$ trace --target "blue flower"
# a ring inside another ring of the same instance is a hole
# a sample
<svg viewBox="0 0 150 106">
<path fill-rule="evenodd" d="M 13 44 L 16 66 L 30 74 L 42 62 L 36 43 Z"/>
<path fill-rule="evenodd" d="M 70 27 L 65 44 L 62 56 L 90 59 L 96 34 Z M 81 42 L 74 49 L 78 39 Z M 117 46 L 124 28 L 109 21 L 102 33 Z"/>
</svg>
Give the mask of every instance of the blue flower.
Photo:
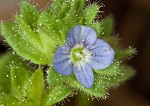
<svg viewBox="0 0 150 106">
<path fill-rule="evenodd" d="M 66 40 L 66 44 L 62 47 L 59 48 L 56 52 L 54 56 L 53 63 L 54 68 L 59 74 L 64 75 L 69 75 L 73 72 L 78 81 L 85 87 L 90 88 L 93 86 L 94 80 L 94 75 L 92 69 L 103 69 L 108 67 L 112 62 L 114 58 L 114 54 L 115 54 L 113 50 L 108 43 L 107 44 L 104 40 L 97 38 L 96 32 L 92 29 L 92 28 L 84 26 L 75 26 L 69 33 Z"/>
</svg>

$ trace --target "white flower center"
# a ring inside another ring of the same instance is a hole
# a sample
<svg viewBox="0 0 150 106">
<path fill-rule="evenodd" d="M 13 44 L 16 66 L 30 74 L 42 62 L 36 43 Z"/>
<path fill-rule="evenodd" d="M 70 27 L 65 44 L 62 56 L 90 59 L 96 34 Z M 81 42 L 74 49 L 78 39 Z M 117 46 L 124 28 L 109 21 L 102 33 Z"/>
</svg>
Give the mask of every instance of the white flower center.
<svg viewBox="0 0 150 106">
<path fill-rule="evenodd" d="M 88 62 L 91 56 L 91 52 L 82 45 L 76 45 L 75 47 L 71 49 L 70 56 L 69 55 L 70 59 L 70 62 L 74 64 L 75 65 L 79 65 L 77 64 L 84 65 L 85 62 Z"/>
</svg>

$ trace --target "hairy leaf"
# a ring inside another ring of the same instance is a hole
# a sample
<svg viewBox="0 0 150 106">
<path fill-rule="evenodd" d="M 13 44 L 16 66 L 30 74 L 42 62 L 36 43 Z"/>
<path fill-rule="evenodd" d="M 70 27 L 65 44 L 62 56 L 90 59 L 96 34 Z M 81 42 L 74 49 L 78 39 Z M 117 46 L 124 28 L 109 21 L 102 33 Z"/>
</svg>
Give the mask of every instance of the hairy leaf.
<svg viewBox="0 0 150 106">
<path fill-rule="evenodd" d="M 11 82 L 13 93 L 16 97 L 21 98 L 21 97 L 26 95 L 26 94 L 25 90 L 27 86 L 27 81 L 28 83 L 31 76 L 30 72 L 29 74 L 30 69 L 25 67 L 25 66 L 26 65 L 22 64 L 24 66 L 14 65 L 11 67 Z"/>
<path fill-rule="evenodd" d="M 34 8 L 36 7 L 32 5 L 29 1 L 30 0 L 22 0 L 22 1 L 20 5 L 20 16 L 24 21 L 26 23 L 33 29 L 35 29 L 37 20 L 38 18 L 38 12 L 36 8 Z"/>
<path fill-rule="evenodd" d="M 106 37 L 110 36 L 111 32 L 112 34 L 113 26 L 113 22 L 114 24 L 112 17 L 105 17 L 103 21 L 102 28 L 102 34 L 100 36 L 102 37 Z"/>
<path fill-rule="evenodd" d="M 95 4 L 92 4 L 88 6 L 83 12 L 83 21 L 82 19 L 83 25 L 88 25 L 92 24 L 92 22 L 95 18 L 97 14 L 99 11 L 100 7 L 99 6 Z"/>
<path fill-rule="evenodd" d="M 105 98 L 105 97 L 107 94 L 107 82 L 105 80 L 107 79 L 105 77 L 97 74 L 94 75 L 95 79 L 94 85 L 90 89 L 85 87 L 80 84 L 82 83 L 79 83 L 75 77 L 72 78 L 69 83 L 70 86 L 79 90 L 79 91 L 87 93 L 89 95 L 93 96 L 97 98 Z"/>
<path fill-rule="evenodd" d="M 137 52 L 135 48 L 129 47 L 128 49 L 120 50 L 122 49 L 116 50 L 116 53 L 115 58 L 119 60 L 128 59 L 130 59 L 135 53 L 136 55 L 136 51 Z"/>
<path fill-rule="evenodd" d="M 5 94 L 5 95 L 0 96 L 0 106 L 20 106 L 22 104 L 20 104 L 18 99 L 13 96 Z"/>
<path fill-rule="evenodd" d="M 31 78 L 30 79 L 29 83 L 28 81 L 28 86 L 26 91 L 27 95 L 28 98 L 32 100 L 30 101 L 32 101 L 37 105 L 39 105 L 41 102 L 43 92 L 44 88 L 44 81 L 42 71 L 41 69 L 39 69 L 35 70 L 35 71 Z"/>
<path fill-rule="evenodd" d="M 6 53 L 0 56 L 0 79 L 1 77 L 0 84 L 0 94 L 2 92 L 9 93 L 10 91 L 11 82 L 10 75 L 11 77 L 10 73 L 10 70 L 11 66 L 15 63 L 22 63 L 22 61 L 18 56 L 14 55 L 9 52 L 6 52 Z"/>
<path fill-rule="evenodd" d="M 94 70 L 95 72 L 100 74 L 103 75 L 112 76 L 122 73 L 122 71 L 120 69 L 120 62 L 115 60 L 110 66 L 104 69 L 98 70 Z"/>
<path fill-rule="evenodd" d="M 116 76 L 109 76 L 108 80 L 109 78 L 108 83 L 109 83 L 108 86 L 111 87 L 113 86 L 114 87 L 118 86 L 121 82 L 122 83 L 127 80 L 133 76 L 134 76 L 135 73 L 131 67 L 123 65 L 124 66 L 120 66 L 120 69 L 122 73 L 117 74 Z"/>
<path fill-rule="evenodd" d="M 64 83 L 64 82 L 68 82 L 71 77 L 72 76 L 65 76 L 61 75 L 54 70 L 54 68 L 51 68 L 49 71 L 47 79 L 49 85 L 52 86 L 60 85 Z"/>
<path fill-rule="evenodd" d="M 102 31 L 101 23 L 102 25 L 102 23 L 97 21 L 93 23 L 90 27 L 94 29 L 96 32 L 98 36 L 99 36 Z"/>
<path fill-rule="evenodd" d="M 56 87 L 55 87 L 52 89 L 47 90 L 45 94 L 44 100 L 43 101 L 43 105 L 46 106 L 50 106 L 62 101 L 70 95 L 72 94 L 72 89 L 66 86 L 58 86 Z"/>
</svg>

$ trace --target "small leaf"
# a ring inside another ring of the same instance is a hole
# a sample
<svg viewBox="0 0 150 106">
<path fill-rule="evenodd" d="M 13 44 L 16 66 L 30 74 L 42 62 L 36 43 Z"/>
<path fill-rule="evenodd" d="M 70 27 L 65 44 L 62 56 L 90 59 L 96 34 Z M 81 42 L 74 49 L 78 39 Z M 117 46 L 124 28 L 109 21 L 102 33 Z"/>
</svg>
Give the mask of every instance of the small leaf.
<svg viewBox="0 0 150 106">
<path fill-rule="evenodd" d="M 25 21 L 21 19 L 22 18 L 16 15 L 15 17 L 15 21 L 17 21 L 14 23 L 18 25 L 16 26 L 18 29 L 18 33 L 22 38 L 23 39 L 27 41 L 32 45 L 36 47 L 37 49 L 41 49 L 42 47 L 41 42 L 39 37 L 35 32 L 35 31 L 31 29 L 29 25 L 26 23 L 25 22 Z"/>
<path fill-rule="evenodd" d="M 122 73 L 120 73 L 115 76 L 110 76 L 108 82 L 109 83 L 108 86 L 110 87 L 114 86 L 112 87 L 117 86 L 119 85 L 119 84 L 124 82 L 126 80 L 132 77 L 132 75 L 133 77 L 135 73 L 131 67 L 127 66 L 123 65 L 125 66 L 121 66 L 120 69 Z"/>
<path fill-rule="evenodd" d="M 38 20 L 38 27 L 36 31 L 38 32 L 38 37 L 40 38 L 42 46 L 42 47 L 41 51 L 42 49 L 44 53 L 43 55 L 44 57 L 47 61 L 46 65 L 47 64 L 52 64 L 53 55 L 58 46 L 59 46 L 63 45 L 65 41 L 65 37 L 66 35 L 62 33 L 61 32 L 63 28 L 60 27 L 63 25 L 62 22 L 60 22 L 59 18 L 57 21 L 56 18 L 53 17 L 52 19 L 44 12 L 42 13 L 41 14 Z"/>
<path fill-rule="evenodd" d="M 52 3 L 50 7 L 49 8 L 51 11 L 52 9 L 54 13 L 55 11 L 55 13 L 60 11 L 62 5 L 64 0 L 52 0 Z"/>
<path fill-rule="evenodd" d="M 43 52 L 45 52 L 41 49 L 39 49 L 41 50 L 37 49 L 37 47 L 33 46 L 31 43 L 24 39 L 22 39 L 22 35 L 18 34 L 18 29 L 16 25 L 14 23 L 4 22 L 5 23 L 1 23 L 2 34 L 3 36 L 9 44 L 14 50 L 14 52 L 15 50 L 17 54 L 28 60 L 30 60 L 35 63 L 40 64 L 48 64 L 49 62 L 49 58 L 47 57 L 46 56 Z"/>
<path fill-rule="evenodd" d="M 105 17 L 103 21 L 102 28 L 102 34 L 100 36 L 102 37 L 106 37 L 110 36 L 111 32 L 112 34 L 113 26 L 113 22 L 114 24 L 112 17 Z"/>
<path fill-rule="evenodd" d="M 0 57 L 0 79 L 1 77 L 0 84 L 0 94 L 2 92 L 9 93 L 10 91 L 10 72 L 8 66 L 10 65 L 10 61 L 12 61 L 12 55 L 9 53 L 7 53 L 1 56 Z"/>
<path fill-rule="evenodd" d="M 75 25 L 82 24 L 81 22 L 77 22 L 79 21 L 78 17 L 74 14 L 66 13 L 66 15 L 63 20 L 64 20 L 64 23 L 66 27 L 66 29 L 64 29 L 66 33 L 66 35 L 65 35 L 66 37 L 69 32 Z"/>
<path fill-rule="evenodd" d="M 0 106 L 20 106 L 19 100 L 13 96 L 11 95 L 3 94 L 5 95 L 0 96 Z"/>
<path fill-rule="evenodd" d="M 65 2 L 65 4 L 63 0 L 62 0 L 62 4 L 60 1 L 61 5 L 59 13 L 59 17 L 62 18 L 64 18 L 66 14 L 66 13 L 70 12 L 69 9 L 70 11 L 70 7 L 69 2 Z"/>
<path fill-rule="evenodd" d="M 38 20 L 38 27 L 37 29 L 38 35 L 41 40 L 42 45 L 43 45 L 46 50 L 51 47 L 51 48 L 56 46 L 56 41 L 59 45 L 60 44 L 64 43 L 65 37 L 66 36 L 64 35 L 60 35 L 62 34 L 60 32 L 64 26 L 61 24 L 63 24 L 62 20 L 58 19 L 55 18 L 58 18 L 54 15 L 50 16 L 45 12 L 42 12 L 40 15 L 39 19 Z M 64 37 L 61 37 L 63 36 L 64 36 Z"/>
<path fill-rule="evenodd" d="M 43 92 L 44 88 L 44 80 L 42 72 L 42 70 L 38 69 L 34 72 L 34 73 L 29 82 L 28 81 L 28 86 L 26 91 L 27 95 L 27 97 L 37 105 L 39 105 L 41 102 Z"/>
<path fill-rule="evenodd" d="M 71 12 L 76 12 L 78 15 L 82 13 L 84 5 L 84 2 L 86 1 L 82 0 L 71 0 Z"/>
<path fill-rule="evenodd" d="M 68 82 L 71 76 L 65 76 L 61 75 L 57 72 L 55 71 L 53 67 L 49 70 L 49 72 L 47 78 L 48 84 L 51 86 L 61 85 L 65 82 Z"/>
<path fill-rule="evenodd" d="M 83 12 L 83 16 L 82 19 L 83 17 L 82 23 L 83 21 L 83 25 L 88 25 L 92 24 L 92 21 L 96 18 L 97 14 L 99 11 L 100 7 L 99 6 L 95 4 L 92 4 L 90 5 L 86 8 L 85 9 Z"/>
<path fill-rule="evenodd" d="M 102 31 L 101 22 L 97 22 L 99 21 L 95 22 L 90 26 L 90 27 L 94 29 L 96 31 L 97 35 L 101 35 L 100 34 Z"/>
<path fill-rule="evenodd" d="M 20 6 L 20 16 L 24 21 L 26 23 L 29 25 L 30 25 L 30 26 L 33 30 L 36 26 L 36 24 L 38 17 L 38 13 L 35 7 L 36 6 L 31 5 L 31 2 L 30 4 L 29 0 L 22 0 Z"/>
<path fill-rule="evenodd" d="M 120 50 L 122 49 L 116 50 L 116 53 L 115 58 L 119 60 L 128 59 L 130 59 L 135 53 L 136 55 L 136 51 L 137 52 L 135 48 L 129 47 L 128 49 Z"/>
<path fill-rule="evenodd" d="M 89 95 L 94 96 L 96 98 L 105 98 L 107 94 L 107 81 L 104 80 L 106 80 L 105 76 L 100 75 L 96 74 L 94 74 L 94 80 L 95 78 L 94 85 L 93 84 L 92 88 L 87 88 L 81 85 L 78 81 L 76 81 L 78 80 L 73 77 L 70 81 L 69 84 L 70 86 L 86 93 Z"/>
<path fill-rule="evenodd" d="M 22 67 L 20 66 L 15 65 L 11 67 L 11 81 L 13 92 L 13 93 L 16 97 L 21 98 L 21 97 L 26 95 L 25 90 L 27 86 L 27 83 L 31 75 L 30 72 L 29 74 L 30 69 L 23 66 L 25 66 L 23 63 Z"/>
<path fill-rule="evenodd" d="M 19 57 L 10 53 L 11 52 L 6 52 L 6 53 L 0 56 L 0 79 L 1 77 L 0 84 L 0 94 L 2 92 L 9 93 L 10 91 L 11 86 L 10 88 L 11 85 L 10 74 L 10 68 L 12 64 L 17 63 L 21 63 L 22 61 L 23 60 L 19 59 Z"/>
<path fill-rule="evenodd" d="M 93 70 L 97 73 L 103 75 L 113 76 L 118 74 L 122 73 L 120 69 L 120 62 L 115 60 L 110 66 L 104 69 L 98 70 Z"/>
<path fill-rule="evenodd" d="M 43 106 L 50 106 L 62 101 L 68 97 L 68 96 L 72 94 L 72 89 L 66 86 L 57 86 L 52 89 L 47 90 L 45 94 L 45 96 L 43 102 Z"/>
<path fill-rule="evenodd" d="M 3 94 L 1 95 L 0 96 L 0 106 L 34 106 L 35 104 L 30 100 L 22 97 L 21 100 L 18 100 L 17 98 L 10 94 Z"/>
</svg>

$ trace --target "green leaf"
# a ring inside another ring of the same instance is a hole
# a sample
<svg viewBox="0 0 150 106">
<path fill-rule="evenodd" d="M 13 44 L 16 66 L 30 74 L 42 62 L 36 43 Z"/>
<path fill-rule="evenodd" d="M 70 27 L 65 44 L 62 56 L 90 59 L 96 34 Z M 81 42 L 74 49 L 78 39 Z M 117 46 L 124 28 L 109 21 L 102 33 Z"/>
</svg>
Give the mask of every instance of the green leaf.
<svg viewBox="0 0 150 106">
<path fill-rule="evenodd" d="M 137 52 L 135 48 L 129 47 L 128 49 L 120 50 L 122 49 L 116 50 L 115 54 L 116 52 L 115 57 L 117 59 L 119 60 L 130 59 L 135 53 L 136 55 L 136 51 Z"/>
<path fill-rule="evenodd" d="M 22 18 L 16 15 L 15 17 L 15 21 L 17 21 L 14 23 L 18 25 L 16 26 L 18 29 L 18 33 L 22 38 L 23 39 L 27 41 L 32 45 L 38 49 L 42 49 L 42 47 L 41 42 L 39 37 L 36 33 L 36 32 L 32 30 L 28 24 L 23 20 L 21 19 Z"/>
<path fill-rule="evenodd" d="M 87 88 L 81 85 L 81 83 L 79 83 L 75 77 L 72 78 L 69 83 L 70 86 L 79 90 L 80 91 L 87 93 L 87 95 L 92 96 L 94 96 L 96 98 L 105 98 L 107 94 L 107 81 L 104 80 L 106 80 L 105 76 L 100 75 L 98 74 L 94 74 L 94 80 L 95 78 L 94 85 L 93 84 L 92 88 Z"/>
<path fill-rule="evenodd" d="M 9 44 L 16 52 L 19 55 L 28 60 L 30 60 L 35 63 L 40 64 L 46 64 L 50 63 L 50 61 L 48 57 L 46 57 L 45 53 L 42 52 L 45 52 L 41 49 L 40 51 L 36 46 L 34 46 L 28 41 L 24 39 L 22 39 L 22 33 L 21 35 L 19 34 L 18 33 L 18 29 L 16 25 L 14 23 L 4 22 L 5 23 L 1 23 L 2 34 L 3 36 Z"/>
<path fill-rule="evenodd" d="M 98 36 L 99 36 L 102 31 L 102 26 L 101 28 L 102 23 L 97 21 L 93 23 L 90 27 L 94 29 L 96 32 Z"/>
<path fill-rule="evenodd" d="M 35 7 L 36 6 L 30 5 L 32 4 L 28 1 L 30 0 L 22 0 L 20 6 L 20 16 L 24 21 L 26 24 L 27 22 L 28 26 L 29 24 L 32 29 L 35 29 L 37 20 L 38 18 L 38 12 Z"/>
<path fill-rule="evenodd" d="M 78 15 L 82 13 L 83 8 L 84 4 L 84 0 L 65 0 L 67 1 L 61 0 L 53 0 L 52 4 L 49 11 L 50 15 L 51 13 L 54 14 L 58 14 L 60 18 L 64 18 L 67 13 L 74 14 L 78 14 Z"/>
<path fill-rule="evenodd" d="M 79 15 L 80 14 L 82 13 L 84 5 L 85 0 L 70 0 L 72 1 L 71 4 L 71 10 L 69 11 L 74 12 Z"/>
<path fill-rule="evenodd" d="M 19 56 L 14 55 L 9 52 L 6 52 L 6 53 L 0 56 L 0 79 L 1 77 L 0 84 L 0 94 L 2 92 L 9 93 L 10 91 L 11 86 L 10 88 L 11 85 L 10 74 L 10 68 L 12 64 L 16 63 L 20 63 L 23 61 L 17 57 Z"/>
<path fill-rule="evenodd" d="M 112 34 L 113 26 L 113 22 L 114 24 L 112 17 L 105 17 L 103 21 L 102 27 L 103 29 L 102 30 L 102 34 L 99 36 L 103 37 L 107 37 L 110 36 L 111 32 Z"/>
<path fill-rule="evenodd" d="M 47 78 L 48 83 L 50 86 L 54 86 L 61 85 L 65 82 L 68 82 L 70 80 L 71 76 L 65 76 L 61 75 L 57 72 L 55 71 L 53 67 L 51 68 L 50 68 Z"/>
<path fill-rule="evenodd" d="M 57 12 L 58 14 L 60 10 L 62 5 L 64 4 L 63 1 L 65 0 L 52 0 L 52 3 L 50 7 L 49 8 L 50 13 L 51 12 L 55 12 L 56 13 Z M 65 3 L 66 3 L 66 2 L 65 1 Z"/>
<path fill-rule="evenodd" d="M 0 106 L 34 106 L 35 104 L 31 101 L 30 100 L 23 97 L 22 96 L 21 100 L 18 100 L 17 98 L 10 94 L 3 94 L 1 95 L 0 96 Z"/>
<path fill-rule="evenodd" d="M 38 35 L 41 40 L 42 45 L 42 49 L 40 49 L 44 51 L 45 60 L 46 59 L 48 60 L 47 64 L 52 64 L 53 54 L 54 56 L 55 50 L 56 50 L 58 46 L 60 46 L 64 45 L 65 41 L 65 36 L 67 35 L 63 33 L 63 24 L 61 20 L 59 19 L 49 17 L 45 12 L 41 13 L 39 18 L 38 21 L 38 27 L 37 29 Z"/>
<path fill-rule="evenodd" d="M 93 21 L 97 15 L 97 14 L 99 11 L 100 7 L 96 4 L 92 4 L 90 5 L 86 8 L 85 9 L 83 12 L 83 17 L 82 15 L 83 21 L 82 19 L 83 25 L 88 25 L 92 24 Z"/>
<path fill-rule="evenodd" d="M 64 20 L 64 23 L 66 27 L 66 29 L 64 29 L 66 33 L 65 34 L 65 38 L 67 36 L 69 32 L 74 26 L 82 24 L 82 22 L 78 22 L 79 20 L 77 16 L 75 15 L 77 14 L 74 14 L 66 13 L 66 15 L 63 20 Z"/>
<path fill-rule="evenodd" d="M 57 8 L 57 10 L 56 10 L 56 5 L 54 4 L 54 8 L 55 8 L 57 14 L 59 14 L 59 16 L 60 18 L 64 18 L 65 14 L 67 13 L 70 12 L 69 10 L 70 10 L 70 3 L 69 2 L 65 2 L 64 0 L 57 1 L 57 2 L 59 2 L 59 3 L 57 3 L 59 7 L 59 8 Z M 56 2 L 56 1 L 55 2 Z M 65 3 L 64 2 L 65 2 Z M 58 11 L 58 12 L 57 12 Z"/>
<path fill-rule="evenodd" d="M 8 67 L 10 64 L 11 59 L 12 61 L 12 55 L 11 55 L 8 53 L 5 54 L 0 57 L 0 79 L 1 77 L 0 84 L 0 94 L 2 92 L 9 93 L 10 89 L 10 72 Z"/>
<path fill-rule="evenodd" d="M 62 101 L 68 97 L 68 96 L 72 94 L 72 89 L 66 86 L 57 86 L 52 89 L 50 89 L 46 91 L 44 99 L 42 103 L 43 103 L 43 106 L 50 106 Z"/>
<path fill-rule="evenodd" d="M 120 62 L 115 60 L 110 66 L 104 69 L 98 70 L 93 70 L 97 73 L 103 75 L 112 76 L 122 73 L 120 69 Z"/>
<path fill-rule="evenodd" d="M 35 23 L 35 19 L 37 21 L 37 17 L 36 19 L 34 18 L 36 14 L 36 9 L 30 4 L 28 0 L 24 0 L 26 1 L 22 1 L 20 9 L 21 12 L 19 13 L 22 14 L 18 16 L 17 14 L 15 17 L 15 23 L 13 23 L 5 22 L 1 23 L 1 30 L 2 34 L 11 47 L 17 52 L 17 54 L 28 60 L 30 60 L 34 63 L 39 64 L 50 64 L 51 60 L 46 50 L 43 50 L 43 46 L 41 40 L 36 31 L 37 27 L 37 23 L 36 23 L 36 26 L 34 26 L 34 28 L 31 27 L 31 23 L 35 25 Z M 49 45 L 46 46 L 49 47 Z M 29 12 L 28 10 L 29 8 Z M 33 19 L 34 21 L 32 21 Z M 30 13 L 32 14 L 29 14 Z"/>
<path fill-rule="evenodd" d="M 60 44 L 64 44 L 65 39 L 65 35 L 62 35 L 61 31 L 63 28 L 64 27 L 63 24 L 62 20 L 58 19 L 57 18 L 57 17 L 53 15 L 54 16 L 49 16 L 46 12 L 42 12 L 40 15 L 39 19 L 38 20 L 38 27 L 37 29 L 38 35 L 41 40 L 41 42 L 43 46 L 46 49 L 44 50 L 51 51 L 47 48 L 50 48 L 51 46 L 51 48 L 56 46 L 56 41 L 58 45 Z"/>
<path fill-rule="evenodd" d="M 13 93 L 16 97 L 20 98 L 26 95 L 25 88 L 26 90 L 27 84 L 28 83 L 31 76 L 30 72 L 29 74 L 30 69 L 25 67 L 25 66 L 23 63 L 22 66 L 14 65 L 11 67 L 11 82 Z"/>
<path fill-rule="evenodd" d="M 5 94 L 5 95 L 0 96 L 0 106 L 20 106 L 19 100 L 13 96 Z"/>
<path fill-rule="evenodd" d="M 37 69 L 34 73 L 32 77 L 31 76 L 29 83 L 28 81 L 28 86 L 26 90 L 27 96 L 27 97 L 37 105 L 39 105 L 41 102 L 43 92 L 44 88 L 44 81 L 43 74 L 41 69 Z"/>
<path fill-rule="evenodd" d="M 113 87 L 120 85 L 120 83 L 122 83 L 128 79 L 135 75 L 135 73 L 133 69 L 129 66 L 122 65 L 121 67 L 120 65 L 120 69 L 121 73 L 120 73 L 115 76 L 109 76 L 108 79 L 109 79 L 108 82 L 109 83 L 108 86 L 110 87 L 114 86 Z"/>
</svg>

